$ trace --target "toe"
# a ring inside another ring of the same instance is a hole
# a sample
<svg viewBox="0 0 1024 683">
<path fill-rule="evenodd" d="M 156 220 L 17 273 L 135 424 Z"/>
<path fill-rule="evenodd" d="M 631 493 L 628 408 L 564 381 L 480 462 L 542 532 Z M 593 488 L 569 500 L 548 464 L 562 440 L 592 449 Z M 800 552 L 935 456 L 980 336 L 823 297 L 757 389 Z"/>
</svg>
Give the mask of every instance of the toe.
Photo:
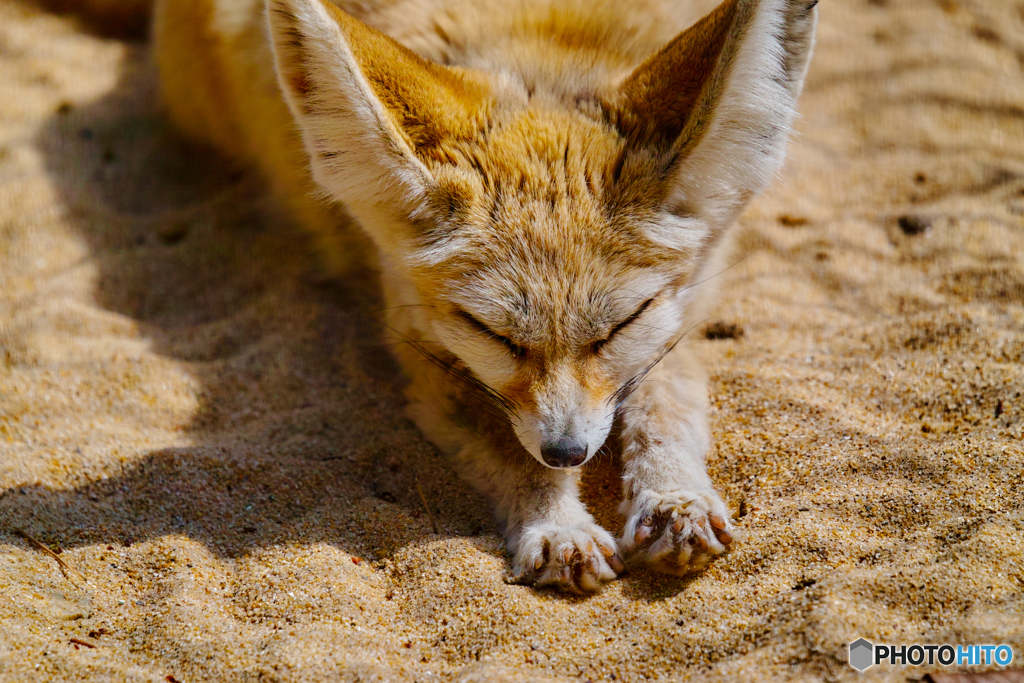
<svg viewBox="0 0 1024 683">
<path fill-rule="evenodd" d="M 727 528 L 727 523 L 725 519 L 716 513 L 711 513 L 708 518 L 713 531 L 717 539 L 723 546 L 727 546 L 731 543 L 733 539 Z"/>
<path fill-rule="evenodd" d="M 621 575 L 625 570 L 625 564 L 621 557 L 616 552 L 609 557 L 605 558 L 609 566 L 615 575 Z"/>
<path fill-rule="evenodd" d="M 530 569 L 519 574 L 509 582 L 523 583 L 531 582 L 538 587 L 551 587 L 574 593 L 592 593 L 600 590 L 604 582 L 612 580 L 625 568 L 611 539 L 605 534 L 573 539 L 559 543 L 552 539 L 545 539 L 542 550 L 536 557 L 526 564 Z"/>
<path fill-rule="evenodd" d="M 665 505 L 657 506 L 635 522 L 631 545 L 639 550 L 646 561 L 661 571 L 678 576 L 701 570 L 719 555 L 725 552 L 733 539 L 733 533 L 725 516 L 707 509 L 714 505 L 698 499 L 685 502 L 681 501 L 671 506 Z"/>
<path fill-rule="evenodd" d="M 654 521 L 652 516 L 646 516 L 638 526 L 633 539 L 634 544 L 639 546 L 645 542 L 652 534 L 654 526 Z"/>
</svg>

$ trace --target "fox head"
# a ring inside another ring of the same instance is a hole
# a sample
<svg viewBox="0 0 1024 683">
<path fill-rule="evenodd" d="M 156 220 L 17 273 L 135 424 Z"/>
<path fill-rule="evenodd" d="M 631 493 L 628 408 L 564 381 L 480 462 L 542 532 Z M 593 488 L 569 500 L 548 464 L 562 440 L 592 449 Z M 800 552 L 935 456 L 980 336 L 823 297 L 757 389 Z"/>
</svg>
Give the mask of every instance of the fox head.
<svg viewBox="0 0 1024 683">
<path fill-rule="evenodd" d="M 525 449 L 547 467 L 576 467 L 594 455 L 606 439 L 620 404 L 646 373 L 685 333 L 696 284 L 707 277 L 726 228 L 779 166 L 812 46 L 816 14 L 813 0 L 729 0 L 659 50 L 624 67 L 600 58 L 602 45 L 584 45 L 561 66 L 523 67 L 521 57 L 497 67 L 493 58 L 465 59 L 463 69 L 431 62 L 323 0 L 271 0 L 268 15 L 280 86 L 301 132 L 315 180 L 330 199 L 342 202 L 375 240 L 388 267 L 399 270 L 420 318 L 418 344 L 483 388 L 508 417 Z"/>
</svg>

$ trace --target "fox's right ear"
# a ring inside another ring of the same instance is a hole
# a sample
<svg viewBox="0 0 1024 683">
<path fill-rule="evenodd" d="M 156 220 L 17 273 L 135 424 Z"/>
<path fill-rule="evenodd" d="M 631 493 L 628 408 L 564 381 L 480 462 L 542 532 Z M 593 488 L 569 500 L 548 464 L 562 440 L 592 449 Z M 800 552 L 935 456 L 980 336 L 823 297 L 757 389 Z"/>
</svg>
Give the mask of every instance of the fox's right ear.
<svg viewBox="0 0 1024 683">
<path fill-rule="evenodd" d="M 444 157 L 446 143 L 474 136 L 483 127 L 489 100 L 489 86 L 480 75 L 432 63 L 324 0 L 268 0 L 267 13 L 280 88 L 302 133 L 315 181 L 332 198 L 354 208 L 371 205 L 412 212 L 433 186 L 428 164 Z"/>
</svg>

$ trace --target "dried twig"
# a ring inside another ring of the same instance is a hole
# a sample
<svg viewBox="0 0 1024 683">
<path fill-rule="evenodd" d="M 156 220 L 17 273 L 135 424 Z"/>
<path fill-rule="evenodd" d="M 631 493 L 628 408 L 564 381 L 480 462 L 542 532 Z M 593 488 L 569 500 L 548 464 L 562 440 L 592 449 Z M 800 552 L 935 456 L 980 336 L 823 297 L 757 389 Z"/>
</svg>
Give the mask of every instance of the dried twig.
<svg viewBox="0 0 1024 683">
<path fill-rule="evenodd" d="M 75 638 L 69 638 L 69 642 L 86 647 L 91 649 L 95 649 L 97 645 Z"/>
<path fill-rule="evenodd" d="M 69 573 L 76 575 L 84 582 L 89 583 L 84 575 L 71 567 L 58 555 L 40 541 L 21 529 L 15 528 L 14 530 L 15 534 L 23 538 L 56 561 L 67 579 L 77 586 L 78 585 L 69 575 Z"/>
<path fill-rule="evenodd" d="M 416 487 L 425 508 L 434 534 L 439 536 L 439 531 L 426 497 L 418 481 L 416 483 Z"/>
</svg>

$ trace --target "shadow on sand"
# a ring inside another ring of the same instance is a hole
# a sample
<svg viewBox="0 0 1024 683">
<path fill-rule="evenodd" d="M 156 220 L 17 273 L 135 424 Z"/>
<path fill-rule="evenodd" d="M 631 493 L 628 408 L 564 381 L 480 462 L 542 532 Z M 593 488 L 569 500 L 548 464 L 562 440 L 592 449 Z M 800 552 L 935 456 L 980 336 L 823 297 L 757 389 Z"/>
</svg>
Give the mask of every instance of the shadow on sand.
<svg viewBox="0 0 1024 683">
<path fill-rule="evenodd" d="M 71 221 L 88 247 L 97 270 L 94 298 L 100 307 L 132 320 L 155 353 L 181 363 L 198 386 L 199 408 L 191 421 L 175 427 L 189 436 L 187 447 L 155 450 L 128 461 L 120 475 L 63 491 L 28 485 L 0 493 L 0 515 L 13 526 L 66 547 L 97 543 L 126 543 L 183 533 L 227 557 L 267 544 L 293 541 L 337 543 L 349 552 L 380 556 L 399 542 L 424 537 L 426 524 L 414 482 L 420 482 L 440 517 L 443 534 L 494 532 L 486 505 L 466 488 L 402 415 L 401 375 L 381 340 L 377 276 L 368 268 L 329 280 L 316 279 L 316 261 L 304 236 L 294 231 L 256 179 L 213 153 L 181 140 L 162 118 L 146 46 L 130 43 L 119 84 L 109 95 L 89 104 L 62 104 L 36 140 Z M 393 506 L 408 528 L 386 529 L 373 521 L 382 506 Z"/>
<path fill-rule="evenodd" d="M 467 487 L 403 415 L 402 376 L 382 341 L 377 275 L 368 268 L 328 280 L 316 278 L 316 260 L 308 242 L 277 209 L 258 179 L 212 152 L 181 139 L 160 115 L 155 74 L 144 44 L 130 43 L 118 86 L 95 103 L 61 105 L 36 141 L 75 227 L 88 246 L 97 270 L 94 298 L 101 307 L 132 320 L 157 354 L 181 363 L 198 385 L 199 408 L 191 421 L 176 428 L 188 434 L 190 446 L 152 451 L 129 461 L 119 475 L 63 491 L 28 485 L 0 492 L 0 520 L 65 548 L 95 544 L 131 544 L 176 533 L 199 541 L 222 557 L 237 557 L 271 544 L 328 542 L 360 556 L 380 558 L 431 534 L 415 484 L 420 483 L 436 514 L 442 535 L 498 534 L 488 503 Z M 588 468 L 582 491 L 600 523 L 618 531 L 619 466 L 611 456 Z"/>
</svg>

